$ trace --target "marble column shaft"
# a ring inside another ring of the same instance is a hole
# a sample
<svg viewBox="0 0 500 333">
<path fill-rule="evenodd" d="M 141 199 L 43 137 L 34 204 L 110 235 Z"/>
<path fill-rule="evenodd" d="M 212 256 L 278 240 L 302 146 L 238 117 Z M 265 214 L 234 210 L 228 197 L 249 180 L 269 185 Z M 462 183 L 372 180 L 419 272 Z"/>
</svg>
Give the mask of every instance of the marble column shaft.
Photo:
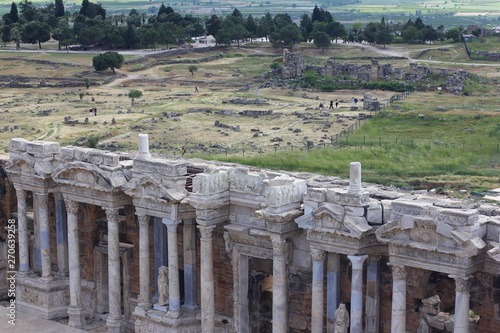
<svg viewBox="0 0 500 333">
<path fill-rule="evenodd" d="M 153 229 L 154 237 L 154 260 L 155 264 L 154 275 L 154 280 L 155 292 L 152 301 L 154 303 L 158 301 L 158 271 L 161 266 L 168 266 L 168 261 L 167 236 L 167 230 L 165 224 L 163 224 L 162 219 L 158 217 L 153 217 L 154 225 L 154 231 Z"/>
<path fill-rule="evenodd" d="M 312 279 L 312 295 L 311 318 L 311 333 L 323 333 L 324 323 L 323 324 L 324 314 L 323 316 L 324 310 L 323 306 L 324 298 L 324 265 L 325 251 L 316 249 L 311 249 L 311 253 L 313 262 Z"/>
<path fill-rule="evenodd" d="M 60 273 L 66 274 L 68 271 L 68 241 L 67 214 L 64 200 L 61 193 L 54 193 L 55 198 L 56 220 L 56 229 L 57 251 L 57 255 L 58 269 Z"/>
<path fill-rule="evenodd" d="M 81 270 L 80 263 L 79 240 L 78 223 L 77 218 L 78 202 L 67 200 L 65 202 L 66 206 L 68 227 L 68 240 L 69 262 L 69 279 L 70 299 L 70 303 L 68 311 L 69 317 L 68 326 L 81 327 L 84 323 L 84 318 L 81 294 Z"/>
<path fill-rule="evenodd" d="M 272 329 L 273 333 L 288 333 L 288 303 L 287 268 L 285 254 L 285 248 L 287 245 L 286 240 L 282 239 L 278 236 L 271 236 L 273 248 L 273 310 L 272 314 L 273 318 L 272 325 Z"/>
<path fill-rule="evenodd" d="M 164 218 L 163 222 L 166 223 L 167 229 L 168 255 L 169 299 L 169 303 L 168 312 L 169 316 L 174 317 L 178 317 L 180 313 L 180 292 L 179 277 L 178 254 L 177 229 L 178 221 L 174 220 L 165 220 Z"/>
<path fill-rule="evenodd" d="M 455 279 L 456 288 L 455 304 L 454 329 L 453 333 L 469 333 L 469 312 L 470 292 L 469 294 L 470 286 L 469 277 L 465 277 L 449 276 Z"/>
<path fill-rule="evenodd" d="M 351 292 L 351 303 L 350 326 L 350 333 L 362 333 L 362 323 L 363 301 L 363 264 L 366 259 L 369 255 L 350 255 L 348 257 L 352 264 Z"/>
<path fill-rule="evenodd" d="M 326 313 L 327 319 L 327 332 L 334 332 L 335 316 L 335 312 L 340 304 L 340 255 L 336 253 L 329 252 L 327 262 L 327 309 Z"/>
<path fill-rule="evenodd" d="M 139 269 L 140 291 L 138 305 L 144 309 L 147 309 L 151 307 L 150 290 L 150 271 L 149 250 L 150 246 L 149 237 L 149 223 L 150 217 L 147 215 L 138 215 L 139 229 Z"/>
<path fill-rule="evenodd" d="M 42 278 L 49 281 L 52 280 L 51 254 L 50 237 L 49 221 L 48 202 L 48 194 L 44 193 L 37 193 L 36 196 L 38 203 L 38 213 L 37 218 L 39 219 L 40 237 L 41 262 L 42 264 Z"/>
<path fill-rule="evenodd" d="M 19 273 L 25 273 L 29 272 L 30 268 L 29 259 L 29 252 L 28 231 L 27 226 L 26 203 L 26 191 L 22 189 L 16 188 L 17 203 L 18 223 L 18 233 L 19 255 Z"/>
<path fill-rule="evenodd" d="M 119 242 L 118 209 L 106 208 L 106 212 L 108 228 L 108 277 L 109 299 L 109 313 L 107 321 L 108 332 L 116 333 L 122 331 L 121 295 L 121 280 L 120 263 Z"/>
<path fill-rule="evenodd" d="M 366 299 L 365 314 L 366 312 L 365 323 L 365 333 L 379 333 L 380 300 L 380 255 L 369 255 L 367 265 Z"/>
<path fill-rule="evenodd" d="M 197 308 L 197 281 L 196 258 L 196 241 L 195 234 L 196 228 L 195 223 L 195 219 L 184 219 L 183 235 L 184 257 L 184 281 L 185 291 L 183 307 L 190 310 L 193 310 Z"/>
<path fill-rule="evenodd" d="M 201 309 L 202 333 L 213 333 L 215 330 L 214 319 L 215 321 L 214 300 L 215 296 L 214 287 L 213 255 L 212 238 L 212 233 L 215 226 L 203 226 L 199 225 L 198 227 L 201 233 L 200 246 L 200 250 L 201 270 L 200 274 L 201 280 Z"/>
<path fill-rule="evenodd" d="M 394 333 L 402 332 L 406 332 L 406 290 L 407 280 L 406 282 L 407 274 L 405 266 L 392 265 L 393 285 L 392 305 L 391 328 L 391 332 Z"/>
</svg>

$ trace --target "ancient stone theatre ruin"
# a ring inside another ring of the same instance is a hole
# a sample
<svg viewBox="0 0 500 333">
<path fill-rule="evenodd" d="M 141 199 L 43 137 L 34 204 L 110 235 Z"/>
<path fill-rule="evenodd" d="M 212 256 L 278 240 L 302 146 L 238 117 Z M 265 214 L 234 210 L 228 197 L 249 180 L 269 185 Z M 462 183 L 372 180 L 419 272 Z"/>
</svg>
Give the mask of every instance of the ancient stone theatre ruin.
<svg viewBox="0 0 500 333">
<path fill-rule="evenodd" d="M 127 154 L 70 146 L 62 147 L 56 142 L 29 141 L 19 138 L 9 141 L 9 159 L 1 161 L 2 189 L 0 253 L 6 254 L 6 220 L 15 219 L 17 231 L 17 310 L 47 319 L 68 318 L 68 325 L 85 328 L 87 323 L 102 319 L 110 332 L 311 332 L 394 333 L 411 332 L 498 333 L 500 326 L 500 206 L 465 201 L 419 192 L 408 192 L 361 182 L 361 163 L 350 163 L 350 180 L 313 174 L 265 170 L 239 165 L 190 159 L 151 157 L 147 135 L 140 134 L 138 153 Z M 0 256 L 0 296 L 5 296 L 7 291 L 5 255 Z"/>
</svg>

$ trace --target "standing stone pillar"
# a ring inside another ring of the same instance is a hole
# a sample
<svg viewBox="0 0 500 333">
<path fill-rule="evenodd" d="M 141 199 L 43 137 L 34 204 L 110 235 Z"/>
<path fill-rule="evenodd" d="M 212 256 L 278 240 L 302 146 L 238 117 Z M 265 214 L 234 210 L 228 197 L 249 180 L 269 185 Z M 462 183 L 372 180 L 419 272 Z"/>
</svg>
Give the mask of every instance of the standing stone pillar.
<svg viewBox="0 0 500 333">
<path fill-rule="evenodd" d="M 59 272 L 65 275 L 68 271 L 68 241 L 67 218 L 67 214 L 65 204 L 61 193 L 54 193 L 55 198 L 56 220 L 56 228 L 57 250 L 57 256 L 58 268 Z"/>
<path fill-rule="evenodd" d="M 312 295 L 311 318 L 311 333 L 322 333 L 324 325 L 323 322 L 323 315 L 324 311 L 323 307 L 324 297 L 324 275 L 324 265 L 325 251 L 316 249 L 311 249 L 311 254 L 313 262 L 312 281 Z"/>
<path fill-rule="evenodd" d="M 402 266 L 392 264 L 393 286 L 392 305 L 391 328 L 392 333 L 406 332 L 406 287 L 407 281 L 406 282 L 407 275 L 406 268 Z"/>
<path fill-rule="evenodd" d="M 196 241 L 195 234 L 196 228 L 194 219 L 184 219 L 183 235 L 184 257 L 184 283 L 185 291 L 183 307 L 190 310 L 198 309 L 197 302 L 197 282 L 196 259 Z"/>
<path fill-rule="evenodd" d="M 118 209 L 114 208 L 105 208 L 108 226 L 108 277 L 109 299 L 109 315 L 106 323 L 109 333 L 121 333 L 123 330 L 123 326 L 121 308 L 121 284 L 120 263 L 119 244 Z"/>
<path fill-rule="evenodd" d="M 163 224 L 162 219 L 158 217 L 153 217 L 154 225 L 153 229 L 154 249 L 154 258 L 155 266 L 154 273 L 155 281 L 154 279 L 155 292 L 152 301 L 154 303 L 158 301 L 158 271 L 161 266 L 168 266 L 168 261 L 167 236 L 167 230 L 165 224 Z"/>
<path fill-rule="evenodd" d="M 84 308 L 82 304 L 81 289 L 81 280 L 79 242 L 78 223 L 77 218 L 78 202 L 70 200 L 65 201 L 66 206 L 68 227 L 68 240 L 69 262 L 69 278 L 70 300 L 70 304 L 68 310 L 69 319 L 68 324 L 69 326 L 78 327 L 82 327 L 85 323 Z"/>
<path fill-rule="evenodd" d="M 138 137 L 139 142 L 138 143 L 139 152 L 138 153 L 137 158 L 144 159 L 150 159 L 151 157 L 149 150 L 149 142 L 148 135 L 146 134 L 139 134 Z"/>
<path fill-rule="evenodd" d="M 352 264 L 351 292 L 351 304 L 350 327 L 350 333 L 362 333 L 362 322 L 363 300 L 363 264 L 366 259 L 369 255 L 349 255 L 348 257 Z"/>
<path fill-rule="evenodd" d="M 470 282 L 468 281 L 469 277 L 449 276 L 455 280 L 456 289 L 455 304 L 454 329 L 453 333 L 469 333 L 469 305 L 470 295 L 469 293 L 470 289 Z"/>
<path fill-rule="evenodd" d="M 214 305 L 214 282 L 213 259 L 212 237 L 212 233 L 215 226 L 203 226 L 199 225 L 198 227 L 201 233 L 200 250 L 201 272 L 201 319 L 202 333 L 213 333 L 215 330 L 214 322 L 215 318 Z"/>
<path fill-rule="evenodd" d="M 286 241 L 279 236 L 275 235 L 271 236 L 273 251 L 273 296 L 272 329 L 273 333 L 287 333 L 288 329 L 288 288 L 286 258 L 285 249 L 287 245 Z"/>
<path fill-rule="evenodd" d="M 351 162 L 350 165 L 350 179 L 349 184 L 348 193 L 360 193 L 362 192 L 361 183 L 361 163 L 359 162 Z"/>
<path fill-rule="evenodd" d="M 340 255 L 336 253 L 328 252 L 327 271 L 327 332 L 334 332 L 335 316 L 335 312 L 340 304 Z"/>
<path fill-rule="evenodd" d="M 27 227 L 26 204 L 26 191 L 22 189 L 16 188 L 17 203 L 18 223 L 18 233 L 19 255 L 19 273 L 24 274 L 28 273 L 30 269 L 29 258 L 29 252 L 28 231 Z"/>
<path fill-rule="evenodd" d="M 180 313 L 180 291 L 179 278 L 178 255 L 177 228 L 179 220 L 163 219 L 163 223 L 167 225 L 168 258 L 168 267 L 169 299 L 168 316 L 175 318 L 179 317 Z"/>
<path fill-rule="evenodd" d="M 138 304 L 137 306 L 143 311 L 148 309 L 151 307 L 150 290 L 150 265 L 149 250 L 150 246 L 149 237 L 149 224 L 150 216 L 146 215 L 138 215 L 139 229 L 139 274 L 140 290 Z"/>
<path fill-rule="evenodd" d="M 365 314 L 366 312 L 365 323 L 365 333 L 379 333 L 380 298 L 380 263 L 381 255 L 376 254 L 374 255 L 368 255 L 367 270 L 366 297 Z"/>
<path fill-rule="evenodd" d="M 41 253 L 42 275 L 42 279 L 48 282 L 53 280 L 51 262 L 50 234 L 49 223 L 48 200 L 48 193 L 37 193 L 36 196 L 38 203 L 38 212 L 37 216 L 39 220 L 40 236 L 40 249 Z"/>
</svg>

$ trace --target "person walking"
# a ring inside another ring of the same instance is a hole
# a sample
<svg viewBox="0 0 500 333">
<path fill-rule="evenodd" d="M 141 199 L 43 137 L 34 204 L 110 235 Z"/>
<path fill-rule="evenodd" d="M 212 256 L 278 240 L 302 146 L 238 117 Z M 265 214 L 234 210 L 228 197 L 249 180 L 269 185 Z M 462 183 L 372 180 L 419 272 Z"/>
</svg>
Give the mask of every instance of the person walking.
<svg viewBox="0 0 500 333">
<path fill-rule="evenodd" d="M 333 100 L 330 101 L 329 109 L 333 109 Z"/>
<path fill-rule="evenodd" d="M 339 102 L 337 98 L 335 101 L 335 108 L 338 108 Z"/>
</svg>

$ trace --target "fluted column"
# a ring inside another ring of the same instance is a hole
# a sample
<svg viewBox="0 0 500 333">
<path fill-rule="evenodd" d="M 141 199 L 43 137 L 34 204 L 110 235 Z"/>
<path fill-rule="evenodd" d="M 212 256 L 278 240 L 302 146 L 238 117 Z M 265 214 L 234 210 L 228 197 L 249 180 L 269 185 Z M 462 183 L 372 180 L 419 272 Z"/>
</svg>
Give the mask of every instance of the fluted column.
<svg viewBox="0 0 500 333">
<path fill-rule="evenodd" d="M 70 326 L 77 327 L 81 327 L 85 324 L 84 311 L 81 296 L 81 280 L 80 261 L 79 242 L 78 223 L 77 218 L 78 202 L 70 200 L 65 201 L 67 215 L 68 229 L 68 240 L 69 262 L 69 278 L 70 300 L 70 304 L 68 310 L 69 319 L 68 324 Z"/>
<path fill-rule="evenodd" d="M 327 309 L 326 313 L 327 317 L 327 332 L 334 332 L 335 316 L 335 312 L 340 304 L 340 255 L 337 253 L 328 252 L 327 269 Z"/>
<path fill-rule="evenodd" d="M 119 244 L 118 209 L 114 208 L 105 208 L 108 226 L 108 277 L 109 299 L 109 315 L 106 323 L 109 333 L 119 333 L 123 331 L 122 325 L 121 300 L 121 282 L 120 263 Z"/>
<path fill-rule="evenodd" d="M 363 264 L 366 259 L 369 255 L 350 255 L 348 257 L 352 264 L 351 292 L 351 304 L 350 327 L 350 333 L 362 333 L 362 322 L 363 300 Z"/>
<path fill-rule="evenodd" d="M 149 254 L 150 250 L 149 233 L 149 224 L 150 216 L 146 215 L 138 215 L 139 229 L 139 272 L 140 290 L 138 302 L 138 306 L 143 310 L 149 309 L 151 307 L 150 288 L 150 261 Z"/>
<path fill-rule="evenodd" d="M 315 249 L 311 249 L 311 254 L 313 262 L 312 281 L 312 295 L 311 318 L 311 333 L 322 333 L 324 327 L 323 318 L 324 308 L 323 310 L 324 286 L 324 263 L 325 253 L 323 250 Z"/>
<path fill-rule="evenodd" d="M 18 222 L 18 232 L 19 254 L 19 273 L 24 274 L 28 273 L 30 269 L 29 258 L 29 253 L 28 232 L 27 227 L 26 204 L 26 191 L 22 189 L 16 187 L 17 204 Z"/>
<path fill-rule="evenodd" d="M 37 193 L 36 198 L 38 202 L 38 211 L 37 218 L 39 219 L 40 237 L 40 250 L 41 254 L 42 274 L 42 279 L 46 281 L 52 281 L 53 277 L 52 275 L 51 258 L 50 235 L 49 223 L 48 200 L 48 193 Z"/>
<path fill-rule="evenodd" d="M 196 259 L 196 241 L 195 234 L 196 228 L 195 223 L 195 219 L 185 219 L 183 229 L 184 264 L 184 281 L 185 291 L 183 307 L 190 310 L 193 310 L 197 308 L 197 282 Z"/>
<path fill-rule="evenodd" d="M 407 276 L 406 267 L 392 264 L 393 286 L 392 305 L 391 328 L 392 333 L 406 332 L 406 286 L 407 282 L 406 280 Z"/>
<path fill-rule="evenodd" d="M 376 254 L 374 255 L 369 255 L 367 263 L 367 271 L 366 294 L 366 302 L 365 311 L 366 315 L 365 320 L 365 333 L 379 333 L 380 300 L 380 263 L 381 255 Z"/>
<path fill-rule="evenodd" d="M 215 318 L 214 305 L 214 282 L 213 259 L 212 237 L 212 233 L 215 227 L 216 226 L 203 226 L 199 225 L 198 227 L 201 233 L 200 249 L 201 271 L 200 275 L 201 279 L 201 307 L 202 333 L 213 333 L 215 330 L 214 322 Z"/>
<path fill-rule="evenodd" d="M 273 333 L 286 333 L 288 330 L 288 300 L 287 271 L 285 253 L 286 241 L 279 236 L 271 236 L 273 251 L 273 296 L 272 329 Z"/>
<path fill-rule="evenodd" d="M 469 277 L 451 276 L 455 281 L 456 288 L 455 304 L 454 329 L 453 333 L 469 333 L 469 316 L 470 286 Z"/>
<path fill-rule="evenodd" d="M 163 223 L 165 223 L 167 227 L 168 256 L 168 273 L 169 295 L 169 299 L 168 316 L 177 318 L 180 314 L 180 293 L 179 278 L 178 255 L 177 229 L 178 221 L 174 220 L 163 219 Z"/>
</svg>

